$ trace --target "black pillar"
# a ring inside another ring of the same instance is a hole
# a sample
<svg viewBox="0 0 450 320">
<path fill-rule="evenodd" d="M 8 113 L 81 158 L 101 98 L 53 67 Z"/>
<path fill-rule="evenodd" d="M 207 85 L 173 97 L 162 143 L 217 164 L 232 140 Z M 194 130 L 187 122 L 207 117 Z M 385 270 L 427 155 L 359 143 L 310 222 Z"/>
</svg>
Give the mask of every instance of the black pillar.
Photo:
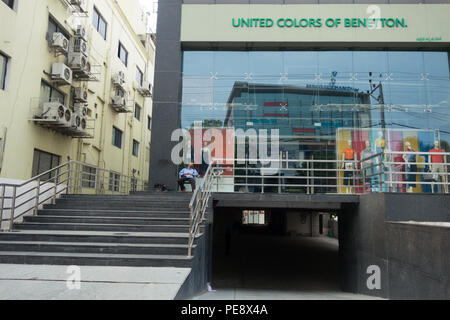
<svg viewBox="0 0 450 320">
<path fill-rule="evenodd" d="M 166 184 L 171 190 L 176 190 L 176 176 L 177 166 L 171 161 L 171 152 L 176 143 L 171 141 L 171 136 L 173 131 L 181 126 L 180 122 L 181 114 L 181 88 L 182 66 L 182 54 L 180 41 L 181 23 L 181 12 L 182 0 L 161 0 L 159 3 L 157 29 L 155 73 L 154 81 L 153 122 L 151 141 L 151 149 L 149 177 L 149 185 L 151 189 L 156 184 Z"/>
</svg>

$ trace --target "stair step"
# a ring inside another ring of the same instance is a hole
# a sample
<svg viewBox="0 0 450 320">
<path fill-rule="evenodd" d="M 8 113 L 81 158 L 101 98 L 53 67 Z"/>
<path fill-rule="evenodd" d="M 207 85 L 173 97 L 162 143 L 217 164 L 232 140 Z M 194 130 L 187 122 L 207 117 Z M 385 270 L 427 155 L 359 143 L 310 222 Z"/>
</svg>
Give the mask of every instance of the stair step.
<svg viewBox="0 0 450 320">
<path fill-rule="evenodd" d="M 142 244 L 116 243 L 98 243 L 92 242 L 88 243 L 68 242 L 18 241 L 0 241 L 0 251 L 35 252 L 54 252 L 77 253 L 96 253 L 119 254 L 127 254 L 150 255 L 154 254 L 173 255 L 186 255 L 188 249 L 187 242 L 184 244 Z"/>
<path fill-rule="evenodd" d="M 70 230 L 93 231 L 105 231 L 128 232 L 189 232 L 189 226 L 157 225 L 132 225 L 110 224 L 87 224 L 65 223 L 47 223 L 29 222 L 24 223 L 15 223 L 13 227 L 17 230 Z"/>
<path fill-rule="evenodd" d="M 100 204 L 98 203 L 110 205 L 119 204 L 124 204 L 122 203 L 129 204 L 146 205 L 157 204 L 163 202 L 170 201 L 169 205 L 187 205 L 190 203 L 190 199 L 165 198 L 155 198 L 151 199 L 145 198 L 122 198 L 124 199 L 116 198 L 111 199 L 105 198 L 61 198 L 57 199 L 57 203 L 61 203 L 78 204 L 80 203 L 85 204 Z"/>
<path fill-rule="evenodd" d="M 62 216 L 34 216 L 24 217 L 24 222 L 52 223 L 66 223 L 99 224 L 113 224 L 136 225 L 166 225 L 189 226 L 190 218 L 151 218 L 129 217 L 112 217 L 104 216 L 90 217 L 68 216 L 60 217 Z"/>
<path fill-rule="evenodd" d="M 57 200 L 57 204 L 69 204 L 76 205 L 80 204 L 99 205 L 99 204 L 110 205 L 113 209 L 114 205 L 121 204 L 141 206 L 152 206 L 160 204 L 174 206 L 181 206 L 188 207 L 191 199 L 174 199 L 170 198 L 164 199 L 165 198 L 145 199 L 109 199 L 105 199 L 85 198 L 87 199 L 77 198 L 73 199 L 69 198 L 61 198 Z"/>
<path fill-rule="evenodd" d="M 188 249 L 190 214 L 189 205 L 193 194 L 181 193 L 136 193 L 131 195 L 63 195 L 53 204 L 44 205 L 44 209 L 38 211 L 37 215 L 24 217 L 23 222 L 15 223 L 13 232 L 0 233 L 0 263 L 17 264 L 120 266 L 190 267 L 192 259 L 187 257 Z M 201 233 L 194 241 L 193 250 Z M 202 225 L 199 232 L 205 230 Z"/>
<path fill-rule="evenodd" d="M 155 218 L 189 218 L 190 211 L 171 211 L 164 210 L 156 211 L 129 211 L 101 210 L 82 210 L 60 209 L 46 209 L 38 211 L 37 216 L 75 216 L 79 217 L 83 216 L 102 217 L 132 217 Z"/>
<path fill-rule="evenodd" d="M 188 204 L 173 204 L 168 201 L 165 202 L 163 201 L 150 204 L 146 203 L 142 204 L 134 203 L 116 203 L 112 204 L 102 203 L 91 203 L 84 201 L 77 203 L 69 203 L 71 202 L 63 203 L 57 201 L 55 205 L 51 204 L 45 204 L 43 209 L 75 209 L 98 210 L 109 210 L 113 208 L 116 210 L 129 211 L 189 211 L 189 207 Z"/>
<path fill-rule="evenodd" d="M 117 266 L 152 267 L 166 266 L 175 267 L 190 267 L 192 259 L 181 255 L 138 255 L 83 253 L 52 253 L 30 252 L 10 252 L 0 251 L 0 263 L 17 264 L 62 265 L 71 265 L 110 266 Z"/>
<path fill-rule="evenodd" d="M 180 199 L 191 199 L 193 195 L 192 193 L 185 193 L 179 192 L 175 193 L 159 192 L 138 192 L 136 193 L 132 193 L 129 195 L 99 195 L 77 194 L 69 195 L 65 194 L 61 195 L 61 198 L 68 198 L 70 199 L 75 198 L 80 198 L 103 199 L 101 198 L 108 199 L 132 199 L 136 198 L 149 199 L 163 199 L 167 198 Z"/>
<path fill-rule="evenodd" d="M 189 235 L 186 233 L 132 233 L 99 232 L 87 231 L 66 231 L 56 230 L 52 231 L 30 230 L 20 230 L 20 231 L 0 233 L 0 241 L 18 241 L 67 242 L 74 242 L 87 243 L 91 242 L 96 243 L 117 243 L 140 244 L 148 244 L 152 243 L 157 244 L 187 244 Z"/>
</svg>

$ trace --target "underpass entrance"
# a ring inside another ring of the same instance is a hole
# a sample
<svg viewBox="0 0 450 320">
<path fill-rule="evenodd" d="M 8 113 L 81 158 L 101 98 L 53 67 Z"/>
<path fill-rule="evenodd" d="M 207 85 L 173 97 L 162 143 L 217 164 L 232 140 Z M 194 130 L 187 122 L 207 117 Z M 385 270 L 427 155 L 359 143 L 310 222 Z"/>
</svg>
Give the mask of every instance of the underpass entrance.
<svg viewBox="0 0 450 320">
<path fill-rule="evenodd" d="M 307 210 L 267 209 L 215 208 L 214 219 L 212 261 L 212 287 L 217 290 L 233 290 L 241 295 L 241 299 L 251 299 L 261 294 L 266 294 L 268 299 L 299 298 L 338 298 L 343 293 L 340 288 L 339 265 L 339 245 L 337 237 L 337 222 L 336 215 L 332 213 Z"/>
</svg>

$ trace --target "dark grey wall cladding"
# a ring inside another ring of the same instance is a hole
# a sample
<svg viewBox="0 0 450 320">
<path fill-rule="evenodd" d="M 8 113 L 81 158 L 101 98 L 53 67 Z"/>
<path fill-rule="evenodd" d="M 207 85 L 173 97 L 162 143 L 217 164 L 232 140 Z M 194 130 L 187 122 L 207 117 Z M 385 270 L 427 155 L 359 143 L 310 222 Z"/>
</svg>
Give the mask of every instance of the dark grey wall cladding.
<svg viewBox="0 0 450 320">
<path fill-rule="evenodd" d="M 196 240 L 196 246 L 192 263 L 192 268 L 190 273 L 176 295 L 175 300 L 185 300 L 202 293 L 206 291 L 208 283 L 211 283 L 212 277 L 212 256 L 213 234 L 213 224 L 212 224 L 214 212 L 213 211 L 213 202 L 210 198 L 206 215 L 206 222 L 204 225 L 203 235 Z"/>
<path fill-rule="evenodd" d="M 386 204 L 386 221 L 413 221 L 436 222 L 450 222 L 450 196 L 446 195 L 418 194 L 410 195 L 412 194 L 385 194 Z"/>
<path fill-rule="evenodd" d="M 344 290 L 392 299 L 450 299 L 450 228 L 410 224 L 390 221 L 412 220 L 423 221 L 448 221 L 450 195 L 387 194 L 361 195 L 359 206 L 345 206 L 339 217 L 339 234 L 341 277 Z M 378 265 L 381 270 L 381 290 L 368 290 L 366 283 L 368 278 L 367 269 L 369 265 Z"/>
<path fill-rule="evenodd" d="M 450 299 L 450 230 L 446 228 L 389 223 L 387 224 L 389 238 L 387 240 L 389 244 L 388 250 L 390 299 Z"/>
<path fill-rule="evenodd" d="M 181 90 L 182 54 L 180 40 L 181 8 L 182 0 L 163 0 L 159 2 L 157 29 L 157 45 L 155 67 L 153 111 L 153 124 L 151 142 L 151 155 L 149 179 L 149 184 L 151 188 L 154 184 L 165 184 L 171 189 L 176 189 L 176 173 L 177 169 L 171 159 L 171 151 L 176 142 L 171 142 L 171 135 L 173 130 L 180 127 L 180 110 Z"/>
</svg>

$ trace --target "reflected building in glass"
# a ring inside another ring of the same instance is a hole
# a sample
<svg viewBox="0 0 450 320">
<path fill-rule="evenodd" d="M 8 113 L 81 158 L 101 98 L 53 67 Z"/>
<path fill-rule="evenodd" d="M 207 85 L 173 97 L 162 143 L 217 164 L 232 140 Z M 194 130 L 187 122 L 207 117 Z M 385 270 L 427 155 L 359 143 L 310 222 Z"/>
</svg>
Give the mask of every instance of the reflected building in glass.
<svg viewBox="0 0 450 320">
<path fill-rule="evenodd" d="M 336 144 L 336 129 L 346 127 L 368 127 L 370 123 L 370 101 L 368 93 L 360 93 L 358 89 L 347 87 L 339 87 L 333 84 L 321 87 L 310 85 L 303 87 L 275 84 L 255 84 L 244 82 L 235 82 L 227 102 L 227 112 L 224 125 L 229 128 L 246 130 L 253 129 L 257 132 L 261 130 L 267 130 L 270 137 L 271 130 L 278 130 L 280 138 L 280 151 L 285 159 L 307 159 L 316 153 L 318 157 L 325 152 L 331 153 L 331 157 L 335 156 Z"/>
</svg>

